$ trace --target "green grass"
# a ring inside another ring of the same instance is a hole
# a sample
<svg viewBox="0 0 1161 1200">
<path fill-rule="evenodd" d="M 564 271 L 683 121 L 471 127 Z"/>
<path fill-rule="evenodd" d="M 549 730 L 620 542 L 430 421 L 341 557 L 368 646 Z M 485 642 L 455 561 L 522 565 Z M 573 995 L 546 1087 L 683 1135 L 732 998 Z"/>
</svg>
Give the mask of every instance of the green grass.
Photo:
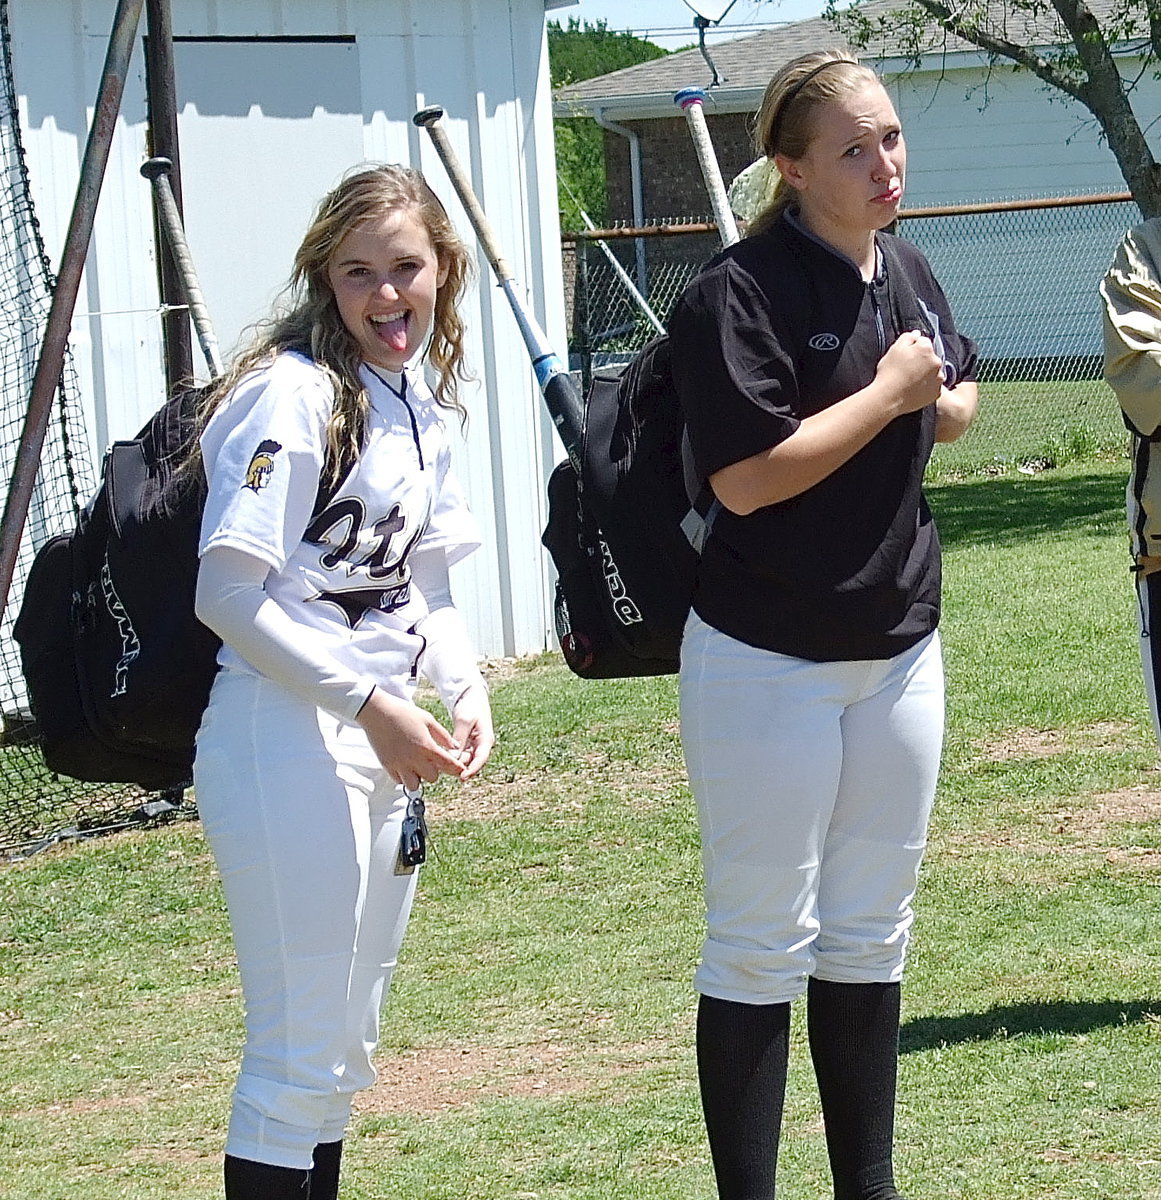
<svg viewBox="0 0 1161 1200">
<path fill-rule="evenodd" d="M 1114 395 L 1102 380 L 1052 380 L 1048 381 L 994 381 L 981 383 L 979 414 L 966 434 L 954 443 L 938 445 L 932 459 L 933 471 L 941 475 L 962 475 L 1032 465 L 1039 470 L 1126 453 L 1128 437 Z"/>
<path fill-rule="evenodd" d="M 979 477 L 930 489 L 946 548 L 944 641 L 949 685 L 948 745 L 905 995 L 898 1139 L 898 1173 L 909 1200 L 1161 1200 L 1161 785 L 1139 677 L 1122 509 L 1124 463 L 1086 463 L 1033 475 Z M 677 743 L 674 679 L 582 683 L 549 656 L 515 666 L 493 685 L 501 744 L 483 779 L 461 790 L 441 785 L 430 802 L 437 858 L 428 871 L 385 1018 L 380 1085 L 362 1098 L 351 1137 L 343 1199 L 708 1200 L 713 1195 L 694 1079 L 691 981 L 701 932 L 697 836 Z M 209 1198 L 218 1194 L 220 1150 L 240 1035 L 240 1004 L 220 894 L 198 825 L 185 823 L 56 849 L 0 870 L 0 1191 L 23 1200 Z M 818 1200 L 829 1195 L 818 1108 L 798 1013 L 778 1194 Z"/>
</svg>

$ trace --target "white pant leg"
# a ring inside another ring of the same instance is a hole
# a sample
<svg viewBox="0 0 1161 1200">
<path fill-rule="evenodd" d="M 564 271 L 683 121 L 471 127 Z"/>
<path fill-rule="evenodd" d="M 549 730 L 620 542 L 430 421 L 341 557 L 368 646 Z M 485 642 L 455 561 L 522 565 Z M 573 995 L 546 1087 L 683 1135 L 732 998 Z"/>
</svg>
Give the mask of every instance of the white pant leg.
<svg viewBox="0 0 1161 1200">
<path fill-rule="evenodd" d="M 348 1122 L 354 1093 L 375 1083 L 376 1074 L 372 1060 L 379 1038 L 380 1013 L 409 920 L 419 870 L 400 876 L 396 872 L 406 800 L 401 788 L 379 771 L 380 782 L 366 809 L 359 812 L 359 821 L 366 821 L 365 831 L 360 831 L 359 846 L 366 845 L 365 884 L 347 1001 L 347 1052 L 335 1102 L 317 1140 L 323 1143 L 341 1140 Z"/>
<path fill-rule="evenodd" d="M 694 986 L 706 995 L 739 1002 L 768 1004 L 786 1001 L 801 993 L 816 967 L 824 854 L 842 787 L 846 748 L 845 715 L 884 680 L 909 673 L 904 661 L 922 657 L 930 641 L 890 662 L 816 663 L 753 648 L 712 629 L 692 613 L 682 647 L 681 714 L 683 747 L 701 826 L 708 929 Z M 901 957 L 896 920 L 884 926 L 878 892 L 895 897 L 895 908 L 907 909 L 921 850 L 911 847 L 877 865 L 876 889 L 867 892 L 867 909 L 859 936 L 872 950 L 859 978 L 886 980 L 896 968 L 883 966 L 885 958 Z M 924 800 L 914 802 L 925 818 L 930 806 L 926 772 L 913 791 L 924 791 Z M 860 747 L 869 735 L 869 722 L 856 721 Z M 940 706 L 934 741 L 941 739 L 942 710 Z M 867 797 L 857 789 L 847 789 L 860 802 Z"/>
<path fill-rule="evenodd" d="M 315 1143 L 341 1138 L 353 1091 L 374 1080 L 370 1057 L 377 1034 L 378 1007 L 398 951 L 412 903 L 416 876 L 393 873 L 406 799 L 378 765 L 359 727 L 343 724 L 264 680 L 226 670 L 218 675 L 199 737 L 195 771 L 195 798 L 223 881 L 245 997 L 246 1041 L 225 1149 L 237 1157 L 297 1168 L 309 1166 Z"/>
<path fill-rule="evenodd" d="M 1161 610 L 1161 571 L 1145 575 L 1138 573 L 1135 578 L 1138 601 L 1138 623 L 1143 681 L 1155 736 L 1161 745 L 1161 718 L 1158 707 L 1158 678 L 1161 673 L 1161 638 L 1154 638 L 1153 627 Z"/>
<path fill-rule="evenodd" d="M 824 844 L 819 894 L 820 933 L 815 945 L 815 977 L 835 982 L 896 982 L 902 978 L 913 913 L 911 906 L 924 849 L 941 759 L 944 721 L 944 678 L 938 633 L 892 660 L 861 664 L 869 669 L 862 696 L 842 714 L 843 766 L 838 795 Z"/>
<path fill-rule="evenodd" d="M 693 984 L 703 994 L 730 1001 L 769 1004 L 788 1001 L 804 990 L 814 965 L 813 943 L 818 932 L 817 893 L 822 846 L 841 770 L 842 664 L 816 664 L 756 649 L 718 632 L 692 613 L 683 640 L 680 679 L 681 737 L 701 832 L 708 931 Z"/>
</svg>

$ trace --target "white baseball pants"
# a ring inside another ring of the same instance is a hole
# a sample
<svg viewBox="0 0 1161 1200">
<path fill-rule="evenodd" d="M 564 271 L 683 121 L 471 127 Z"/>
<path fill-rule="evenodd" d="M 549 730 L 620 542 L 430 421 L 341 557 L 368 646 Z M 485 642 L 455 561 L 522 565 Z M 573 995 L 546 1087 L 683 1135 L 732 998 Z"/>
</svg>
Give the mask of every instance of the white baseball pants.
<svg viewBox="0 0 1161 1200">
<path fill-rule="evenodd" d="M 1139 573 L 1135 579 L 1138 601 L 1138 622 L 1143 680 L 1155 736 L 1161 744 L 1161 715 L 1158 704 L 1160 689 L 1157 682 L 1161 676 L 1161 637 L 1154 637 L 1154 626 L 1161 611 L 1161 570 L 1148 573 Z"/>
<path fill-rule="evenodd" d="M 310 1167 L 314 1145 L 342 1139 L 354 1092 L 375 1081 L 371 1057 L 378 1038 L 379 1012 L 410 914 L 417 873 L 395 873 L 406 798 L 379 765 L 361 729 L 322 712 L 266 680 L 223 669 L 217 677 L 199 734 L 194 773 L 196 803 L 223 882 L 244 993 L 246 1038 L 225 1151 L 237 1157 L 292 1168 Z"/>
<path fill-rule="evenodd" d="M 944 690 L 941 651 L 937 632 L 894 659 L 818 663 L 757 649 L 724 635 L 691 613 L 682 646 L 680 705 L 683 748 L 701 830 L 708 928 L 694 986 L 709 997 L 749 1004 L 785 1003 L 805 990 L 809 976 L 838 983 L 895 982 L 901 978 L 913 913 L 911 908 L 935 790 L 943 738 Z"/>
</svg>

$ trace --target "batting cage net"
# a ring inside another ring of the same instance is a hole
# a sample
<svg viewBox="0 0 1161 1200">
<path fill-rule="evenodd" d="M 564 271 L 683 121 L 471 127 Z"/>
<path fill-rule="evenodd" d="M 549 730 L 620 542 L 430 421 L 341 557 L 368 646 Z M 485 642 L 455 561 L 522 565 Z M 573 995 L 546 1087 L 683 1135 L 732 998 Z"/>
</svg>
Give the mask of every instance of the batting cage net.
<svg viewBox="0 0 1161 1200">
<path fill-rule="evenodd" d="M 54 402 L 33 497 L 20 545 L 17 563 L 0 630 L 0 859 L 22 854 L 69 835 L 111 828 L 175 811 L 174 797 L 148 797 L 137 789 L 111 785 L 87 785 L 53 775 L 44 766 L 22 676 L 18 649 L 11 635 L 34 551 L 50 537 L 73 527 L 80 507 L 95 487 L 75 372 L 66 356 Z M 0 299 L 0 465 L 5 479 L 11 479 L 51 300 L 54 281 L 31 201 L 13 82 L 8 0 L 0 0 L 0 61 L 3 91 L 0 118 Z"/>
<path fill-rule="evenodd" d="M 936 447 L 933 469 L 949 474 L 1022 468 L 1028 470 L 1124 449 L 1128 440 L 1115 399 L 1101 378 L 1101 326 L 1097 287 L 1125 230 L 1142 219 L 1138 207 L 1124 196 L 1087 196 L 959 206 L 903 214 L 897 232 L 923 249 L 948 295 L 959 328 L 971 335 L 979 345 L 981 401 L 978 419 L 959 441 Z M 565 274 L 571 320 L 570 357 L 586 385 L 594 365 L 627 360 L 656 330 L 607 257 L 613 253 L 655 315 L 663 322 L 686 283 L 722 245 L 712 225 L 668 224 L 635 231 L 618 229 L 565 235 Z"/>
</svg>

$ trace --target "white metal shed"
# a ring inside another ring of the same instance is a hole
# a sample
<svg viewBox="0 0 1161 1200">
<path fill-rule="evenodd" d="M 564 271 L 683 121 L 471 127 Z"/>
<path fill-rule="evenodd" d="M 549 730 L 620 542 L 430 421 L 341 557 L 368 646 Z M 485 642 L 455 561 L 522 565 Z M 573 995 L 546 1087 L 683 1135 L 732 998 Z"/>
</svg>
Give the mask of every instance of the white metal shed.
<svg viewBox="0 0 1161 1200">
<path fill-rule="evenodd" d="M 564 352 L 565 334 L 545 15 L 564 0 L 172 0 L 185 216 L 192 252 L 221 343 L 228 348 L 280 290 L 315 201 L 352 165 L 365 160 L 406 162 L 424 169 L 470 246 L 475 239 L 431 146 L 409 118 L 423 105 L 442 104 L 449 135 L 549 338 Z M 551 644 L 549 570 L 539 540 L 544 518 L 544 479 L 558 453 L 518 330 L 480 252 L 479 281 L 467 304 L 470 362 L 478 378 L 464 396 L 472 416 L 458 455 L 458 468 L 485 535 L 485 549 L 454 569 L 453 584 L 483 654 L 535 652 Z M 111 152 L 71 338 L 96 454 L 114 438 L 131 436 L 162 401 L 165 386 L 150 191 L 138 171 L 148 152 L 142 23 Z M 34 201 L 50 257 L 56 263 L 64 240 L 114 13 L 115 0 L 40 0 L 11 7 L 14 73 Z"/>
</svg>

